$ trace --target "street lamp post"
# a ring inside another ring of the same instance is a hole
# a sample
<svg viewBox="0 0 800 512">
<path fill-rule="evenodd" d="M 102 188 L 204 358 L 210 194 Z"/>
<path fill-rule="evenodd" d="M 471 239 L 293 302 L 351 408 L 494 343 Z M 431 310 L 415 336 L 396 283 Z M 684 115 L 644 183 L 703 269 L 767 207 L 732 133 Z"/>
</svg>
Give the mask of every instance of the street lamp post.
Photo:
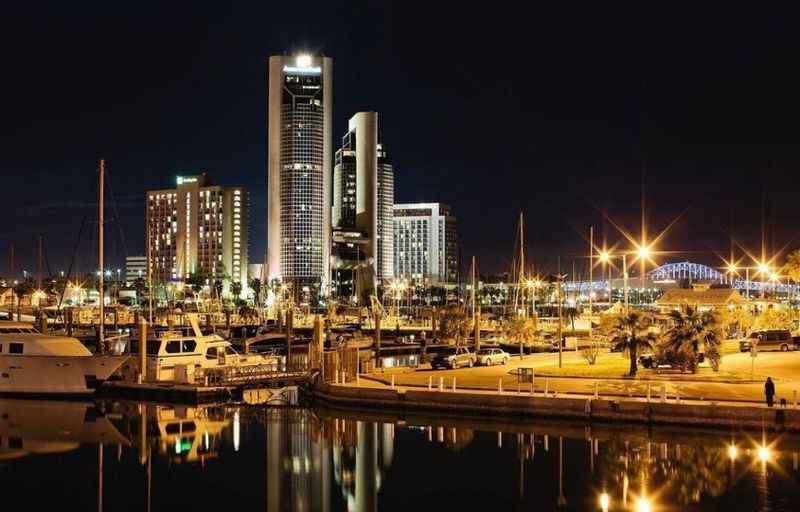
<svg viewBox="0 0 800 512">
<path fill-rule="evenodd" d="M 627 313 L 629 306 L 629 297 L 628 278 L 628 274 L 626 254 L 624 253 L 622 254 L 623 268 L 623 275 L 624 297 L 624 302 L 625 312 Z"/>
</svg>

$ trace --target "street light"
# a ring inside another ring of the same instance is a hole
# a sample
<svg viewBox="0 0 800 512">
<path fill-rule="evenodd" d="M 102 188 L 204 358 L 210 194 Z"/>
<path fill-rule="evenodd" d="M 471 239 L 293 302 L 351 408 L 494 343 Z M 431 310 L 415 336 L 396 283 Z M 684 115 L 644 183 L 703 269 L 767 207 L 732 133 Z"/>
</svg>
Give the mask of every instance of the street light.
<svg viewBox="0 0 800 512">
<path fill-rule="evenodd" d="M 608 493 L 607 492 L 603 492 L 600 496 L 599 501 L 600 507 L 602 511 L 603 512 L 607 512 L 609 511 L 610 503 L 610 498 Z"/>
<path fill-rule="evenodd" d="M 608 263 L 613 257 L 621 257 L 623 265 L 623 277 L 624 297 L 625 311 L 627 312 L 629 304 L 628 295 L 628 279 L 627 258 L 627 254 L 624 252 L 618 255 L 613 255 L 605 251 L 601 251 L 599 255 L 599 260 L 603 263 Z M 610 301 L 610 280 L 609 278 L 609 303 Z M 649 249 L 646 249 L 646 254 L 649 254 Z"/>
</svg>

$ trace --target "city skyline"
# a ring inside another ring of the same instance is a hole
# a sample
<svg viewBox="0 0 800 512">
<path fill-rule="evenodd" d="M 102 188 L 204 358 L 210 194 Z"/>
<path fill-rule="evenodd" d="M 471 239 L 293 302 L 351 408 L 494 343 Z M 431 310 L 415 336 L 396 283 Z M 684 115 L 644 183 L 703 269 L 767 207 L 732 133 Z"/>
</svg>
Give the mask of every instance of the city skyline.
<svg viewBox="0 0 800 512">
<path fill-rule="evenodd" d="M 15 98 L 8 110 L 3 162 L 9 185 L 22 191 L 8 200 L 2 246 L 15 245 L 17 268 L 33 267 L 37 236 L 43 236 L 51 270 L 68 268 L 83 217 L 90 223 L 98 158 L 105 157 L 118 204 L 122 236 L 108 256 L 120 266 L 125 256 L 144 252 L 141 192 L 161 186 L 176 175 L 208 170 L 223 184 L 240 184 L 253 192 L 252 261 L 259 261 L 266 247 L 266 202 L 265 63 L 270 54 L 306 50 L 336 58 L 332 145 L 347 119 L 357 111 L 380 111 L 396 167 L 404 171 L 396 191 L 397 202 L 439 201 L 452 205 L 462 227 L 463 257 L 477 256 L 482 271 L 501 272 L 510 268 L 516 215 L 522 209 L 530 220 L 528 250 L 538 268 L 553 269 L 556 256 L 580 257 L 589 224 L 611 244 L 623 239 L 612 226 L 604 225 L 602 210 L 634 232 L 639 223 L 639 196 L 643 179 L 651 225 L 661 227 L 688 208 L 662 247 L 682 252 L 661 261 L 692 259 L 719 266 L 719 255 L 728 256 L 731 235 L 751 252 L 759 251 L 763 199 L 769 250 L 796 244 L 797 221 L 792 213 L 793 175 L 800 162 L 794 143 L 795 77 L 783 64 L 796 48 L 782 19 L 766 15 L 752 22 L 753 31 L 771 36 L 737 41 L 734 28 L 721 28 L 716 42 L 706 40 L 702 20 L 712 19 L 712 12 L 694 12 L 695 22 L 684 21 L 680 41 L 670 37 L 670 18 L 651 23 L 651 38 L 633 28 L 611 37 L 612 28 L 630 27 L 629 19 L 600 14 L 602 29 L 581 22 L 569 32 L 584 44 L 535 45 L 556 34 L 546 27 L 529 43 L 511 30 L 499 30 L 497 14 L 487 14 L 485 41 L 457 38 L 463 49 L 433 36 L 446 13 L 433 9 L 425 20 L 414 22 L 414 39 L 402 29 L 414 19 L 401 9 L 373 7 L 364 11 L 323 9 L 302 22 L 278 15 L 268 25 L 280 29 L 277 36 L 255 23 L 257 12 L 221 13 L 201 9 L 176 28 L 173 21 L 184 13 L 167 11 L 152 24 L 152 42 L 108 37 L 105 45 L 95 45 L 96 35 L 111 33 L 86 21 L 52 20 L 48 37 L 10 57 L 11 79 L 2 85 L 5 96 Z M 45 48 L 70 57 L 70 70 L 61 60 L 52 64 L 59 87 L 42 95 L 43 71 L 29 66 L 43 55 Z M 202 44 L 179 43 L 188 36 L 211 26 L 212 38 Z M 35 22 L 33 13 L 20 12 L 19 23 L 5 38 Z M 118 20 L 114 27 L 121 35 L 134 31 L 135 20 Z M 482 20 L 466 11 L 456 15 L 466 29 Z M 439 58 L 415 59 L 426 44 Z M 536 66 L 518 65 L 532 48 Z M 135 78 L 123 61 L 137 62 Z M 241 33 L 241 39 L 225 40 L 231 33 Z M 452 83 L 464 85 L 445 95 Z"/>
</svg>

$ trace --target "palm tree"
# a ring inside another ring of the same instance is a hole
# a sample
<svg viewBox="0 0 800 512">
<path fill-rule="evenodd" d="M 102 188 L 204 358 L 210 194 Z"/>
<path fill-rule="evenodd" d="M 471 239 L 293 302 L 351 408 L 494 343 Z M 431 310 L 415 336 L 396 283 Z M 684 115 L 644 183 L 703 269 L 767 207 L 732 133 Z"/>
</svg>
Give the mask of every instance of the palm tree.
<svg viewBox="0 0 800 512">
<path fill-rule="evenodd" d="M 683 310 L 675 310 L 670 313 L 672 325 L 665 334 L 662 342 L 664 349 L 671 353 L 672 357 L 680 361 L 690 369 L 692 373 L 696 372 L 698 361 L 698 355 L 701 345 L 714 371 L 718 371 L 720 359 L 719 347 L 723 337 L 720 323 L 717 315 L 711 311 L 700 312 L 696 307 L 688 306 Z"/>
<path fill-rule="evenodd" d="M 797 249 L 792 252 L 788 254 L 785 266 L 785 270 L 788 277 L 796 284 L 800 284 L 800 249 Z"/>
<path fill-rule="evenodd" d="M 630 360 L 629 376 L 635 377 L 638 370 L 638 363 L 637 365 L 638 354 L 641 348 L 652 348 L 655 336 L 647 331 L 652 322 L 652 317 L 636 310 L 632 310 L 627 313 L 620 315 L 616 320 L 614 325 L 611 330 L 611 335 L 615 342 L 615 348 L 620 349 L 628 353 Z"/>
</svg>

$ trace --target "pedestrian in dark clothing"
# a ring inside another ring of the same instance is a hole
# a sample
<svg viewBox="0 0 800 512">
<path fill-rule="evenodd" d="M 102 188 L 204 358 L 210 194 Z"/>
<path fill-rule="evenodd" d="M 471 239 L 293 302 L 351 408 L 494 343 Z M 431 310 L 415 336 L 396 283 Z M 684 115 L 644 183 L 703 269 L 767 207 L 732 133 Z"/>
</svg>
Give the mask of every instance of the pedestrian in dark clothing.
<svg viewBox="0 0 800 512">
<path fill-rule="evenodd" d="M 775 386 L 773 382 L 770 377 L 768 377 L 765 384 L 764 389 L 766 400 L 768 407 L 773 407 L 775 392 Z"/>
</svg>

